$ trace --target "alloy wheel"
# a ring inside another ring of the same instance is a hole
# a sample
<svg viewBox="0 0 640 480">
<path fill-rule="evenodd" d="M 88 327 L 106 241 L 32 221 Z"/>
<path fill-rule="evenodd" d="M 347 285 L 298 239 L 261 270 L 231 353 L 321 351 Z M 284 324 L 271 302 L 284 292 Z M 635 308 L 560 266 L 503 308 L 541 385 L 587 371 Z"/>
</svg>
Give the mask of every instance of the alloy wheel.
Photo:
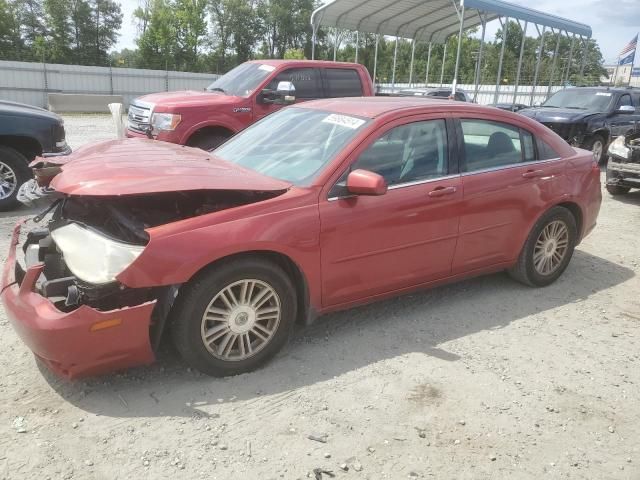
<svg viewBox="0 0 640 480">
<path fill-rule="evenodd" d="M 602 157 L 604 147 L 602 142 L 600 140 L 596 140 L 593 145 L 592 147 L 592 151 L 593 157 L 595 161 L 599 162 Z"/>
<path fill-rule="evenodd" d="M 14 193 L 17 187 L 17 179 L 16 174 L 12 168 L 4 162 L 0 161 L 0 200 L 8 198 Z"/>
<path fill-rule="evenodd" d="M 217 293 L 207 307 L 202 318 L 201 329 L 201 337 L 206 348 L 214 357 L 226 361 L 239 361 L 244 360 L 256 354 L 268 344 L 276 332 L 281 319 L 282 311 L 280 300 L 274 288 L 265 282 L 254 279 L 245 279 L 229 284 Z"/>
<path fill-rule="evenodd" d="M 569 245 L 569 232 L 567 226 L 563 221 L 555 220 L 546 225 L 539 234 L 534 247 L 533 256 L 533 264 L 538 274 L 547 276 L 555 272 L 565 258 Z"/>
</svg>

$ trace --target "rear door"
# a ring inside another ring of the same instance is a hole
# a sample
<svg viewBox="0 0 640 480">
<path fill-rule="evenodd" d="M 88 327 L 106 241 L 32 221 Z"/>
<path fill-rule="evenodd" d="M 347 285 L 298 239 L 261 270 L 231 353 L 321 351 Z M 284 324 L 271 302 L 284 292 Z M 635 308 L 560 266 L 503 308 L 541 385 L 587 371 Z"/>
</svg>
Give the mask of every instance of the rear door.
<svg viewBox="0 0 640 480">
<path fill-rule="evenodd" d="M 561 185 L 564 174 L 564 165 L 561 159 L 539 154 L 534 136 L 528 131 L 506 122 L 497 122 L 486 116 L 460 118 L 458 122 L 458 134 L 462 140 L 461 175 L 464 193 L 460 222 L 460 233 L 453 265 L 453 274 L 472 271 L 511 261 L 518 255 L 532 221 L 537 218 L 556 195 Z"/>
<path fill-rule="evenodd" d="M 456 158 L 450 157 L 449 148 L 452 125 L 440 115 L 416 116 L 394 122 L 383 127 L 364 144 L 356 149 L 341 172 L 341 176 L 320 199 L 322 276 L 323 280 L 323 305 L 327 307 L 356 301 L 449 276 L 458 230 L 458 210 L 462 196 Z M 389 187 L 388 193 L 380 196 L 350 196 L 344 187 L 348 171 L 363 169 L 376 172 L 384 177 Z"/>
<path fill-rule="evenodd" d="M 279 82 L 284 81 L 292 82 L 295 87 L 296 102 L 318 99 L 323 97 L 321 74 L 317 68 L 303 67 L 305 68 L 288 68 L 278 73 L 268 84 L 265 88 L 276 90 Z M 254 108 L 254 120 L 258 120 L 282 108 L 282 105 L 263 103 L 256 101 Z"/>
</svg>

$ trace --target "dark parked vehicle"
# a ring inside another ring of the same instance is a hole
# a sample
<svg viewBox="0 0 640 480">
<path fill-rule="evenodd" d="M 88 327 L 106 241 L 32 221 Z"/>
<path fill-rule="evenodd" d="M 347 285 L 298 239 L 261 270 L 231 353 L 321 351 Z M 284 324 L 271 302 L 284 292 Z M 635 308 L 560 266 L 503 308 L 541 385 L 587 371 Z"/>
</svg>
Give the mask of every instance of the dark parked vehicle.
<svg viewBox="0 0 640 480">
<path fill-rule="evenodd" d="M 392 95 L 395 96 L 415 96 L 447 98 L 451 97 L 452 91 L 450 88 L 412 88 L 401 90 Z M 455 101 L 472 102 L 471 97 L 464 91 L 457 89 L 454 97 Z"/>
<path fill-rule="evenodd" d="M 492 106 L 499 109 L 508 111 L 517 112 L 526 108 L 529 108 L 529 105 L 527 105 L 519 103 L 512 103 L 505 102 L 501 103 L 496 103 L 490 104 L 487 106 Z"/>
<path fill-rule="evenodd" d="M 0 211 L 6 211 L 18 205 L 17 197 L 20 186 L 32 177 L 31 171 L 27 164 L 37 156 L 51 156 L 64 155 L 71 152 L 65 140 L 64 122 L 58 115 L 38 107 L 7 101 L 0 101 Z"/>
<path fill-rule="evenodd" d="M 539 121 L 559 135 L 573 146 L 591 150 L 597 162 L 604 161 L 609 143 L 619 135 L 624 135 L 634 128 L 634 123 L 640 120 L 640 89 L 623 87 L 618 88 L 600 87 L 577 87 L 563 90 L 556 93 L 540 106 L 521 110 L 519 113 Z"/>
<path fill-rule="evenodd" d="M 626 135 L 617 137 L 611 144 L 608 151 L 609 157 L 606 174 L 606 187 L 609 193 L 613 195 L 622 195 L 628 193 L 631 188 L 640 188 L 640 129 L 636 129 Z"/>
</svg>

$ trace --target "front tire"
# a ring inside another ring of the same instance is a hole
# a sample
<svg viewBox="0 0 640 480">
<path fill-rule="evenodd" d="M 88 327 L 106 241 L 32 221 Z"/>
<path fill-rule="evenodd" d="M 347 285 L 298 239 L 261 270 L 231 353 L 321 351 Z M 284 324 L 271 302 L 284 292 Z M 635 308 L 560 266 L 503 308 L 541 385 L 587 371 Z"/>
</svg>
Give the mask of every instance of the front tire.
<svg viewBox="0 0 640 480">
<path fill-rule="evenodd" d="M 18 192 L 21 185 L 31 178 L 31 172 L 28 166 L 28 161 L 24 155 L 12 148 L 8 147 L 0 146 L 0 211 L 7 211 L 12 209 L 19 205 L 17 198 Z"/>
<path fill-rule="evenodd" d="M 593 155 L 595 161 L 600 164 L 604 162 L 607 157 L 606 153 L 606 143 L 604 138 L 600 134 L 595 134 L 585 143 L 584 148 L 591 151 Z"/>
<path fill-rule="evenodd" d="M 617 185 L 606 185 L 606 188 L 609 193 L 613 196 L 625 195 L 625 194 L 629 193 L 630 189 L 630 187 L 625 187 Z"/>
<path fill-rule="evenodd" d="M 206 374 L 214 376 L 236 375 L 254 370 L 268 361 L 282 348 L 287 341 L 296 317 L 296 294 L 290 279 L 283 269 L 268 260 L 257 257 L 247 257 L 223 263 L 212 268 L 187 285 L 177 300 L 172 315 L 172 332 L 177 349 L 189 365 Z"/>
<path fill-rule="evenodd" d="M 562 207 L 553 207 L 538 220 L 532 229 L 527 239 L 516 264 L 509 272 L 513 278 L 529 286 L 542 287 L 553 283 L 564 271 L 568 265 L 573 254 L 577 239 L 577 231 L 576 220 L 570 211 Z"/>
<path fill-rule="evenodd" d="M 225 142 L 229 137 L 221 134 L 197 134 L 197 136 L 189 142 L 189 145 L 210 152 L 214 150 L 219 146 Z"/>
</svg>

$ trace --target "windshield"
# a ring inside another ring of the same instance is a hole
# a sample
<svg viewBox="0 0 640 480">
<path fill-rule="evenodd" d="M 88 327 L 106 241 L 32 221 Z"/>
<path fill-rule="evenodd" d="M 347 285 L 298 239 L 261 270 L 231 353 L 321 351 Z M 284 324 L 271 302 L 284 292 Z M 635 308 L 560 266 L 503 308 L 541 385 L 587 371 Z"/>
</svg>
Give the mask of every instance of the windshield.
<svg viewBox="0 0 640 480">
<path fill-rule="evenodd" d="M 301 186 L 308 185 L 322 170 L 370 121 L 362 118 L 323 111 L 296 107 L 283 109 L 269 116 L 233 137 L 214 152 L 224 160 L 256 171 L 262 174 Z"/>
<path fill-rule="evenodd" d="M 248 97 L 269 74 L 275 70 L 273 66 L 255 63 L 245 63 L 238 66 L 219 78 L 207 87 L 207 91 L 219 91 L 225 94 L 235 96 Z"/>
<path fill-rule="evenodd" d="M 612 98 L 612 93 L 604 91 L 584 90 L 564 90 L 556 93 L 543 104 L 542 107 L 563 108 L 576 109 L 592 111 L 607 111 Z"/>
</svg>

